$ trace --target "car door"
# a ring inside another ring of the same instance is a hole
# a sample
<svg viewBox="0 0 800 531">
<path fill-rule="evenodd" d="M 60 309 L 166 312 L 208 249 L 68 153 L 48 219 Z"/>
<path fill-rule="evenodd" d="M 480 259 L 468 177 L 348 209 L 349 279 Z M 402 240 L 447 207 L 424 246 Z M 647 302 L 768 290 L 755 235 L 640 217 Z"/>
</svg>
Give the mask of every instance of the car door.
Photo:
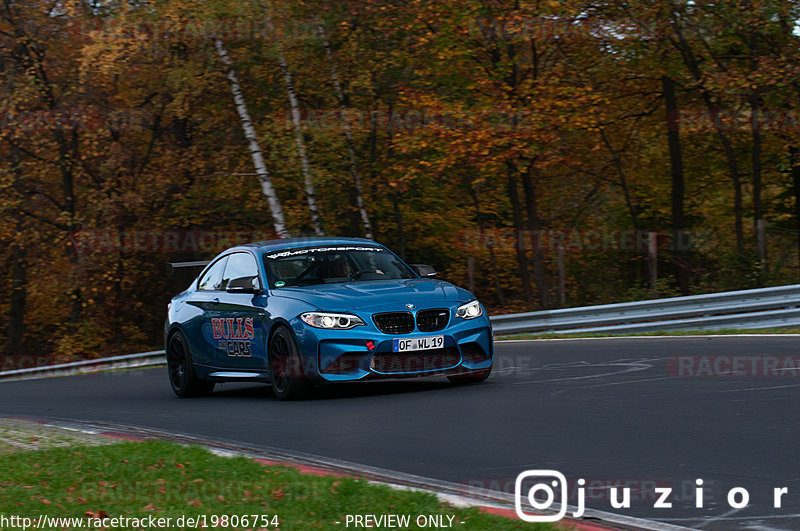
<svg viewBox="0 0 800 531">
<path fill-rule="evenodd" d="M 199 310 L 184 326 L 187 332 L 187 338 L 196 363 L 209 366 L 215 365 L 217 361 L 217 346 L 218 342 L 213 336 L 212 319 L 219 316 L 219 308 L 221 301 L 221 288 L 223 274 L 228 257 L 224 255 L 206 268 L 198 281 L 194 291 L 188 299 L 187 304 L 195 307 Z"/>
<path fill-rule="evenodd" d="M 263 292 L 257 264 L 255 256 L 248 252 L 237 252 L 229 255 L 221 280 L 220 302 L 211 318 L 212 339 L 216 342 L 216 358 L 218 366 L 234 370 L 262 370 L 266 369 L 265 310 L 266 296 Z"/>
</svg>

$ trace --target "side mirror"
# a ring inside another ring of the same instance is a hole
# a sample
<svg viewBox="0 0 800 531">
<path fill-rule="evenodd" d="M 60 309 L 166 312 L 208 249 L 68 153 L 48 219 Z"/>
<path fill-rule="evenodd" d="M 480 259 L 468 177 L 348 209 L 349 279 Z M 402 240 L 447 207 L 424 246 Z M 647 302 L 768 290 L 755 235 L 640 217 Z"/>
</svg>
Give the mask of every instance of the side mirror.
<svg viewBox="0 0 800 531">
<path fill-rule="evenodd" d="M 258 285 L 257 277 L 253 276 L 246 277 L 242 277 L 231 280 L 225 290 L 229 293 L 244 293 L 259 294 L 263 292 Z"/>
<path fill-rule="evenodd" d="M 424 264 L 409 264 L 412 268 L 420 277 L 425 278 L 434 278 L 438 275 L 435 270 L 432 266 Z"/>
</svg>

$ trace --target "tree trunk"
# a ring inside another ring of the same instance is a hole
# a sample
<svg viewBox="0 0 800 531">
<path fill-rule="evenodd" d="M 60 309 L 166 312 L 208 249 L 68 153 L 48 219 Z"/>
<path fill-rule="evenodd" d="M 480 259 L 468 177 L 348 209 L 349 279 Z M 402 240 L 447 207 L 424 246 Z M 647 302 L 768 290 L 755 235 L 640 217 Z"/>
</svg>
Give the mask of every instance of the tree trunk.
<svg viewBox="0 0 800 531">
<path fill-rule="evenodd" d="M 303 135 L 300 111 L 294 80 L 294 76 L 282 52 L 279 52 L 278 61 L 284 80 L 290 105 L 290 109 L 298 155 L 301 162 L 301 167 L 304 183 L 304 192 L 309 209 L 313 230 L 319 237 L 325 235 L 324 228 L 316 199 L 314 182 Z M 275 31 L 267 4 L 262 0 L 261 6 L 270 30 Z"/>
<path fill-rule="evenodd" d="M 404 261 L 406 258 L 406 252 L 407 242 L 403 212 L 401 206 L 401 195 L 394 187 L 390 187 L 388 182 L 385 181 L 390 193 L 395 214 L 396 227 L 398 234 L 397 253 Z M 370 167 L 372 182 L 377 182 L 377 172 L 376 168 L 377 158 L 377 129 L 378 125 L 376 120 L 371 120 L 370 143 Z M 389 159 L 393 159 L 393 133 L 390 122 L 388 130 Z"/>
<path fill-rule="evenodd" d="M 71 158 L 69 154 L 71 150 L 60 131 L 56 131 L 55 135 L 58 140 L 60 153 L 59 161 L 62 177 L 62 188 L 64 209 L 68 216 L 67 227 L 67 255 L 70 266 L 69 280 L 70 290 L 70 324 L 71 332 L 76 331 L 83 312 L 82 293 L 80 285 L 80 276 L 79 272 L 80 262 L 77 249 L 71 237 L 76 232 L 76 208 L 73 167 Z M 76 145 L 76 131 L 72 129 L 73 141 Z"/>
<path fill-rule="evenodd" d="M 789 147 L 791 170 L 790 168 L 792 179 L 795 204 L 795 223 L 797 235 L 798 267 L 800 270 L 800 147 L 794 146 Z"/>
<path fill-rule="evenodd" d="M 538 213 L 538 207 L 536 193 L 535 184 L 531 178 L 531 173 L 533 170 L 531 162 L 528 167 L 527 171 L 521 173 L 523 188 L 526 200 L 528 229 L 531 233 L 533 242 L 532 257 L 533 274 L 538 294 L 541 304 L 544 309 L 548 309 L 552 308 L 543 250 L 541 248 L 541 225 Z"/>
<path fill-rule="evenodd" d="M 70 301 L 70 331 L 74 333 L 82 316 L 82 294 L 79 282 L 79 259 L 78 252 L 70 237 L 75 233 L 76 223 L 76 205 L 74 185 L 74 161 L 79 159 L 79 144 L 76 128 L 72 128 L 69 138 L 65 135 L 65 131 L 57 127 L 52 129 L 53 137 L 58 147 L 58 157 L 56 162 L 61 178 L 62 203 L 60 207 L 67 218 L 65 223 L 56 223 L 67 232 L 66 252 L 70 268 L 68 274 L 68 294 Z M 16 57 L 17 65 L 22 69 L 30 72 L 37 78 L 39 89 L 44 97 L 48 110 L 58 110 L 59 105 L 42 59 L 45 54 L 38 47 L 33 39 L 29 38 L 18 24 L 8 4 L 5 4 L 6 20 L 12 23 L 15 36 L 22 45 L 23 54 Z"/>
<path fill-rule="evenodd" d="M 744 249 L 743 214 L 742 187 L 738 164 L 732 145 L 724 129 L 719 116 L 719 109 L 702 85 L 703 77 L 696 57 L 678 25 L 673 22 L 673 27 L 677 41 L 673 40 L 673 45 L 678 49 L 700 92 L 715 128 L 724 152 L 734 190 L 734 205 L 735 227 L 737 251 L 741 254 Z"/>
<path fill-rule="evenodd" d="M 304 189 L 306 198 L 310 213 L 313 228 L 315 233 L 320 236 L 325 235 L 316 200 L 314 185 L 302 130 L 302 126 L 298 100 L 296 94 L 293 75 L 283 55 L 279 55 L 278 61 L 284 78 L 290 104 L 290 110 L 294 131 L 298 154 L 301 162 L 301 166 L 304 182 Z"/>
<path fill-rule="evenodd" d="M 766 269 L 767 265 L 767 250 L 764 230 L 763 207 L 761 194 L 762 190 L 762 175 L 761 156 L 762 142 L 759 121 L 759 113 L 760 111 L 757 96 L 754 96 L 751 100 L 751 127 L 752 137 L 751 160 L 751 168 L 753 192 L 754 223 L 756 238 L 756 243 L 757 251 L 761 268 Z"/>
<path fill-rule="evenodd" d="M 626 205 L 633 225 L 635 229 L 639 228 L 638 216 L 629 188 L 626 175 L 622 165 L 622 160 L 605 133 L 604 129 L 600 128 L 599 131 L 601 139 L 611 155 L 616 170 L 619 178 L 619 185 L 622 189 Z"/>
<path fill-rule="evenodd" d="M 216 39 L 215 44 L 218 54 L 227 71 L 227 75 L 237 112 L 240 118 L 242 128 L 246 137 L 253 162 L 263 193 L 269 204 L 275 231 L 282 238 L 290 238 L 290 233 L 287 227 L 282 207 L 274 189 L 272 181 L 264 160 L 258 137 L 249 114 L 244 97 L 231 60 L 223 43 L 220 39 Z"/>
<path fill-rule="evenodd" d="M 8 323 L 6 331 L 6 343 L 4 347 L 5 354 L 10 356 L 20 354 L 24 335 L 24 321 L 26 301 L 27 272 L 26 259 L 26 250 L 20 243 L 20 234 L 24 233 L 24 216 L 18 212 L 16 216 L 16 234 L 10 250 L 11 270 L 11 289 L 8 314 Z M 19 150 L 12 145 L 11 152 L 11 168 L 13 172 L 15 183 L 21 179 L 20 156 Z"/>
<path fill-rule="evenodd" d="M 760 265 L 759 269 L 762 273 L 767 270 L 767 250 L 765 230 L 765 221 L 763 217 L 762 192 L 762 168 L 761 161 L 762 141 L 760 129 L 760 119 L 759 90 L 755 88 L 750 98 L 752 143 L 751 152 L 751 176 L 753 191 L 754 224 L 756 239 L 756 246 Z M 750 35 L 750 49 L 751 53 L 750 70 L 755 75 L 758 69 L 758 41 L 756 32 L 752 31 Z M 759 274 L 759 283 L 763 285 L 763 275 Z"/>
<path fill-rule="evenodd" d="M 479 229 L 480 240 L 481 244 L 486 243 L 489 252 L 490 260 L 490 265 L 494 282 L 495 292 L 500 306 L 505 306 L 505 296 L 501 285 L 494 246 L 486 239 L 485 232 L 485 228 L 481 212 L 479 196 L 479 190 L 475 190 L 471 185 L 469 189 L 472 197 Z"/>
<path fill-rule="evenodd" d="M 729 169 L 731 179 L 734 189 L 734 205 L 735 227 L 737 250 L 741 255 L 744 249 L 743 214 L 743 199 L 742 184 L 737 161 L 736 156 L 731 143 L 727 135 L 724 131 L 719 116 L 719 110 L 709 97 L 706 96 L 706 105 L 712 120 L 714 121 L 718 136 L 723 148 Z"/>
<path fill-rule="evenodd" d="M 26 303 L 27 270 L 26 259 L 26 250 L 16 241 L 11 248 L 11 289 L 8 322 L 6 333 L 7 340 L 5 347 L 6 355 L 20 354 L 25 331 L 24 322 Z"/>
<path fill-rule="evenodd" d="M 558 303 L 560 308 L 564 308 L 566 305 L 566 282 L 565 259 L 565 248 L 563 242 L 559 242 L 557 250 L 557 265 L 558 273 L 557 271 L 558 293 Z"/>
<path fill-rule="evenodd" d="M 684 207 L 685 189 L 684 170 L 678 120 L 679 113 L 674 83 L 670 77 L 663 75 L 661 79 L 666 111 L 666 120 L 669 151 L 671 183 L 671 201 L 672 235 L 677 268 L 677 282 L 682 295 L 689 295 L 689 249 L 684 249 L 685 221 Z"/>
<path fill-rule="evenodd" d="M 373 231 L 365 205 L 362 182 L 357 161 L 355 145 L 351 127 L 344 114 L 346 107 L 346 98 L 340 82 L 334 59 L 333 52 L 324 27 L 318 20 L 316 24 L 317 30 L 323 42 L 329 67 L 330 74 L 339 106 L 340 118 L 346 140 L 349 166 L 356 192 L 356 200 L 366 238 L 373 239 Z"/>
<path fill-rule="evenodd" d="M 534 299 L 531 284 L 530 274 L 528 268 L 528 261 L 526 257 L 525 251 L 521 244 L 521 236 L 524 229 L 523 216 L 517 187 L 516 170 L 510 165 L 507 166 L 507 182 L 509 197 L 512 205 L 515 235 L 515 249 L 525 300 L 528 306 L 532 307 Z"/>
</svg>

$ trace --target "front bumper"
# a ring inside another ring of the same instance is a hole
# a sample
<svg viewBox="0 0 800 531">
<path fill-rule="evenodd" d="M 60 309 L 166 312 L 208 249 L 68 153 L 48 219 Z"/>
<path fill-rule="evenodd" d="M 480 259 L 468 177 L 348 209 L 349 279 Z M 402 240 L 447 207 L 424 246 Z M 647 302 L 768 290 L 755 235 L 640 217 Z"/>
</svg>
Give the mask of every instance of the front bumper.
<svg viewBox="0 0 800 531">
<path fill-rule="evenodd" d="M 316 329 L 302 323 L 294 325 L 306 375 L 324 381 L 332 382 L 362 380 L 376 378 L 402 378 L 443 374 L 451 375 L 465 374 L 490 368 L 493 362 L 493 349 L 491 325 L 485 315 L 473 320 L 452 319 L 447 327 L 439 331 L 393 335 L 380 332 L 372 323 L 349 330 L 332 331 Z M 398 338 L 404 339 L 444 335 L 444 343 L 442 348 L 434 350 L 411 351 L 399 353 L 393 352 L 393 339 Z"/>
</svg>

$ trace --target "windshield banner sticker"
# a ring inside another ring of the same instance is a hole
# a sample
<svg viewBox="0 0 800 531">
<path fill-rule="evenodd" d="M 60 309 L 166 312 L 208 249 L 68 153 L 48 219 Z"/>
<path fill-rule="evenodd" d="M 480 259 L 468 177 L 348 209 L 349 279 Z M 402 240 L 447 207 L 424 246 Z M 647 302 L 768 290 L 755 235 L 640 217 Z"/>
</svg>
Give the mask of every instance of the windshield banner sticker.
<svg viewBox="0 0 800 531">
<path fill-rule="evenodd" d="M 277 251 L 264 256 L 270 259 L 276 259 L 318 253 L 336 252 L 357 251 L 380 252 L 384 250 L 377 247 L 355 246 L 334 246 L 332 247 L 323 247 L 300 249 L 293 250 Z"/>
</svg>

